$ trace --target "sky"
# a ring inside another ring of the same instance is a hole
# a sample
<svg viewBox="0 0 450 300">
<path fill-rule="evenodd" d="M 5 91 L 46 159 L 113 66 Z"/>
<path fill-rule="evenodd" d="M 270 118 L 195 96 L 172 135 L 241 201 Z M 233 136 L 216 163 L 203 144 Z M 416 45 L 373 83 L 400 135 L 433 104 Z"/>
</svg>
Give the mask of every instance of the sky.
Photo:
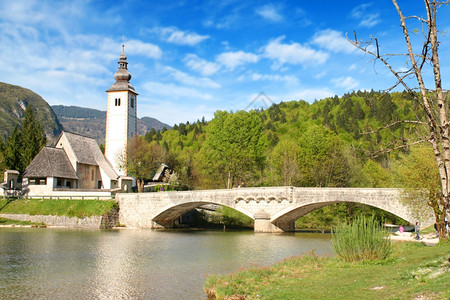
<svg viewBox="0 0 450 300">
<path fill-rule="evenodd" d="M 0 44 L 1 64 L 0 81 L 25 87 L 39 94 L 51 105 L 72 105 L 106 110 L 106 91 L 115 81 L 113 76 L 116 71 L 123 44 L 128 58 L 128 69 L 132 76 L 131 82 L 138 94 L 138 117 L 150 116 L 170 125 L 186 121 L 193 122 L 201 118 L 211 119 L 217 110 L 235 111 L 269 106 L 282 101 L 301 100 L 311 102 L 335 95 L 341 96 L 354 90 L 383 90 L 395 83 L 394 77 L 380 64 L 354 47 L 346 40 L 346 36 L 366 40 L 377 36 L 381 53 L 404 53 L 406 49 L 397 13 L 392 3 L 387 0 L 371 1 L 254 1 L 250 0 L 196 1 L 142 1 L 134 0 L 112 1 L 92 1 L 0 0 Z M 438 25 L 440 29 L 440 56 L 444 89 L 449 88 L 450 81 L 450 41 L 447 33 L 450 29 L 450 7 L 442 7 L 439 11 Z M 422 0 L 398 0 L 406 15 L 426 16 Z M 390 61 L 398 70 L 407 69 L 406 58 L 395 56 Z M 419 31 L 413 37 L 419 42 L 421 25 L 410 21 L 410 25 Z M 432 71 L 425 73 L 430 84 Z"/>
</svg>

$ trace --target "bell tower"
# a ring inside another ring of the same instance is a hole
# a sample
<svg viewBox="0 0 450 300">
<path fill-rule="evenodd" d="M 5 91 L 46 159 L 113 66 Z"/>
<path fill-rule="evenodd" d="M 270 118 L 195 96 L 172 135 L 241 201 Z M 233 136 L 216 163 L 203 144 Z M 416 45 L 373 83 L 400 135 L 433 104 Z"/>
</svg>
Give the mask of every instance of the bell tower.
<svg viewBox="0 0 450 300">
<path fill-rule="evenodd" d="M 129 82 L 132 77 L 127 68 L 127 58 L 124 52 L 124 45 L 122 45 L 122 52 L 119 58 L 118 65 L 118 69 L 114 75 L 116 81 L 107 91 L 107 104 L 106 123 L 105 146 L 105 156 L 109 161 L 118 175 L 127 175 L 125 169 L 120 168 L 121 161 L 126 158 L 126 151 L 129 139 L 137 134 L 137 94 L 134 88 Z"/>
</svg>

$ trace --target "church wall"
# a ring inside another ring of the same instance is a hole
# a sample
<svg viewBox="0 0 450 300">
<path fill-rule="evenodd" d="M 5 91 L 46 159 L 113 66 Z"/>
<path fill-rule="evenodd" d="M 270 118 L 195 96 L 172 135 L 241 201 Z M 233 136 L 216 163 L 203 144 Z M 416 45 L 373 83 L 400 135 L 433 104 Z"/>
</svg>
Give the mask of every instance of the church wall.
<svg viewBox="0 0 450 300">
<path fill-rule="evenodd" d="M 60 139 L 57 142 L 55 146 L 55 148 L 63 148 L 71 163 L 73 168 L 77 173 L 77 159 L 75 155 L 65 134 L 62 134 Z"/>
<path fill-rule="evenodd" d="M 98 180 L 97 171 L 98 167 L 96 166 L 78 163 L 78 169 L 77 173 L 78 177 L 78 188 L 83 189 L 96 189 Z"/>
</svg>

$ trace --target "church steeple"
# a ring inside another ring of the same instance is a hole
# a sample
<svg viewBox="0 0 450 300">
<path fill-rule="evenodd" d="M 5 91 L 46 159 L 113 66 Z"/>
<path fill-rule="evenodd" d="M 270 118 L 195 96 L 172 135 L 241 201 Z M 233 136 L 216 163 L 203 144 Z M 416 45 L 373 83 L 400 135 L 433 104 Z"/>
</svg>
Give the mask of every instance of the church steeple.
<svg viewBox="0 0 450 300">
<path fill-rule="evenodd" d="M 123 159 L 126 158 L 126 151 L 128 142 L 137 132 L 137 94 L 133 86 L 129 83 L 131 76 L 127 68 L 128 63 L 124 50 L 124 45 L 122 45 L 122 52 L 119 58 L 117 72 L 113 75 L 116 81 L 107 91 L 107 102 L 106 131 L 105 138 L 105 155 L 116 171 L 118 175 L 126 175 L 126 170 L 123 166 Z"/>
<path fill-rule="evenodd" d="M 107 91 L 107 92 L 116 91 L 131 91 L 135 93 L 136 93 L 134 87 L 128 82 L 130 81 L 132 77 L 127 68 L 128 63 L 127 61 L 127 57 L 125 54 L 124 49 L 124 45 L 122 45 L 122 52 L 119 58 L 118 65 L 118 69 L 114 75 L 114 77 L 116 81 Z"/>
</svg>

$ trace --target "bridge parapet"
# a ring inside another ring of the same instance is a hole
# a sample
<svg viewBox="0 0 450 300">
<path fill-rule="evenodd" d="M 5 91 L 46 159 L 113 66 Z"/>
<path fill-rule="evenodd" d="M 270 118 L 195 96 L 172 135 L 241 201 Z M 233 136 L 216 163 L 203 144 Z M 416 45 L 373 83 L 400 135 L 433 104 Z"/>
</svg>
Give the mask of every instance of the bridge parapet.
<svg viewBox="0 0 450 300">
<path fill-rule="evenodd" d="M 404 206 L 401 201 L 401 191 L 397 189 L 338 188 L 309 188 L 287 187 L 262 187 L 260 188 L 240 188 L 232 189 L 150 193 L 130 194 L 117 194 L 115 198 L 119 200 L 120 210 L 119 222 L 130 227 L 149 228 L 172 227 L 178 218 L 185 213 L 204 204 L 215 204 L 224 205 L 235 209 L 254 219 L 255 219 L 255 232 L 269 232 L 294 231 L 294 222 L 300 217 L 318 208 L 335 203 L 348 202 L 360 203 L 380 208 L 399 216 L 412 223 L 416 221 L 408 207 Z M 421 221 L 424 226 L 434 223 L 432 218 Z"/>
</svg>

